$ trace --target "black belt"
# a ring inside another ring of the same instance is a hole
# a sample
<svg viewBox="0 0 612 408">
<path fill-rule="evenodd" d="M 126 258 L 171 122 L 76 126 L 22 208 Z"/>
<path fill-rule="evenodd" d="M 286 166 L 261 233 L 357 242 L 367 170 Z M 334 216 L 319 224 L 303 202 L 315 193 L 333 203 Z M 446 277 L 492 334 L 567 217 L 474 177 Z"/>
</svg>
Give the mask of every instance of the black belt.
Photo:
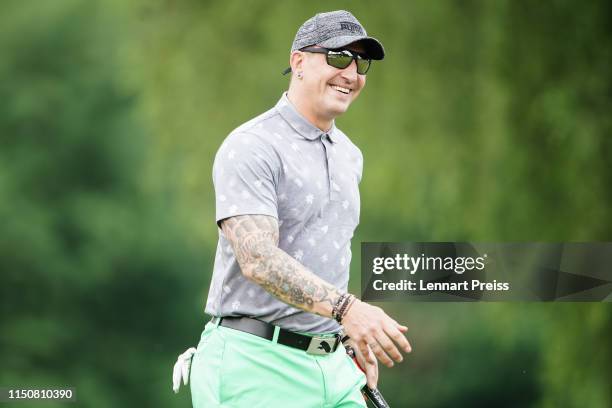
<svg viewBox="0 0 612 408">
<path fill-rule="evenodd" d="M 319 336 L 309 336 L 300 334 L 279 328 L 277 343 L 287 346 L 303 350 L 311 354 L 326 354 L 333 353 L 341 342 L 340 339 L 340 334 L 325 337 Z M 270 324 L 253 318 L 227 316 L 229 317 L 212 317 L 211 322 L 218 325 L 252 334 L 268 340 L 272 340 L 274 335 L 275 326 Z"/>
</svg>

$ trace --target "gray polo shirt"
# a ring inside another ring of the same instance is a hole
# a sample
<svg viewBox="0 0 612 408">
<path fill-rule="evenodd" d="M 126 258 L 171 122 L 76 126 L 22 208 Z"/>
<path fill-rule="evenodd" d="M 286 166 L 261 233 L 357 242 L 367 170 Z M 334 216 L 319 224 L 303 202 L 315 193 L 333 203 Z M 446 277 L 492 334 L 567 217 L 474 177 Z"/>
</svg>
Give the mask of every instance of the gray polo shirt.
<svg viewBox="0 0 612 408">
<path fill-rule="evenodd" d="M 216 154 L 213 171 L 216 201 L 216 222 L 232 216 L 254 214 L 265 215 L 277 218 L 279 225 L 279 247 L 315 274 L 343 291 L 347 290 L 351 257 L 350 242 L 359 221 L 360 200 L 358 187 L 362 173 L 362 154 L 346 135 L 334 126 L 327 134 L 305 120 L 284 94 L 275 107 L 235 129 L 225 140 Z M 334 321 L 287 305 L 242 275 L 230 244 L 220 231 L 214 266 L 214 270 L 205 311 L 210 315 L 221 316 L 243 315 L 253 317 L 295 331 L 319 333 L 337 331 L 340 326 Z"/>
</svg>

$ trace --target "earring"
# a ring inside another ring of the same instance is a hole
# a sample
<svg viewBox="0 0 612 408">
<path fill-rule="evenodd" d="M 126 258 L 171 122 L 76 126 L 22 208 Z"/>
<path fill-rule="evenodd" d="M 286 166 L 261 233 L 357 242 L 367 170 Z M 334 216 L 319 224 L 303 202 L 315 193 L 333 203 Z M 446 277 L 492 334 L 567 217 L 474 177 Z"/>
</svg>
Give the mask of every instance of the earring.
<svg viewBox="0 0 612 408">
<path fill-rule="evenodd" d="M 303 75 L 304 74 L 300 71 L 297 72 L 297 77 L 298 79 L 302 79 Z"/>
</svg>

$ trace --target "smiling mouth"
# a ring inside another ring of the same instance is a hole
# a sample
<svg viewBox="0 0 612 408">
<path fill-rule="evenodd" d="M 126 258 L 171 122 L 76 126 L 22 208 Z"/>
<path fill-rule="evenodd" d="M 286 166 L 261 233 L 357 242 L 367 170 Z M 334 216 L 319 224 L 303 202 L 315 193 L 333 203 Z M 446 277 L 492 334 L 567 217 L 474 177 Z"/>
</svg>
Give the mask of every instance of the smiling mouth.
<svg viewBox="0 0 612 408">
<path fill-rule="evenodd" d="M 351 89 L 342 87 L 335 85 L 330 85 L 331 87 L 332 88 L 341 93 L 346 94 L 348 95 L 351 91 Z"/>
</svg>

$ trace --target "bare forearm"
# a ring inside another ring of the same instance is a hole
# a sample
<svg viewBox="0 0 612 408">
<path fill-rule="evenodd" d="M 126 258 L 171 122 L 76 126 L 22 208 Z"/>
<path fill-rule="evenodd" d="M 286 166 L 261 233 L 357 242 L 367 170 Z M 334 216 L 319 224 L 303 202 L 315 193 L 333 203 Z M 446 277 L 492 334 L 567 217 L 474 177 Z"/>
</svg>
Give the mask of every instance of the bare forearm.
<svg viewBox="0 0 612 408">
<path fill-rule="evenodd" d="M 341 295 L 337 289 L 317 276 L 278 247 L 279 235 L 278 221 L 273 217 L 261 215 L 242 215 L 224 219 L 221 223 L 221 228 L 225 237 L 232 245 L 236 259 L 244 275 L 258 284 L 277 298 L 290 305 L 312 313 L 331 318 L 333 306 L 340 300 Z M 411 348 L 404 335 L 408 329 L 391 318 L 380 308 L 355 299 L 345 310 L 336 311 L 346 333 L 353 339 L 360 354 L 366 361 L 365 368 L 369 367 L 368 382 L 371 386 L 375 386 L 375 379 L 370 368 L 376 363 L 374 356 L 389 367 L 393 366 L 393 360 L 400 362 L 402 358 L 397 345 L 405 352 L 410 352 Z"/>
<path fill-rule="evenodd" d="M 270 293 L 282 301 L 290 305 L 306 311 L 328 317 L 332 317 L 332 308 L 340 293 L 335 287 L 320 278 L 277 246 L 278 242 L 278 227 L 275 219 L 271 217 L 253 215 L 255 216 L 237 216 L 223 221 L 222 229 L 226 237 L 231 243 L 237 260 L 244 275 L 261 286 Z"/>
<path fill-rule="evenodd" d="M 261 286 L 270 293 L 282 301 L 297 308 L 323 316 L 332 317 L 332 309 L 335 302 L 340 295 L 339 291 L 333 286 L 316 275 L 278 247 L 269 249 L 269 255 L 256 262 L 244 265 L 245 275 Z"/>
</svg>

